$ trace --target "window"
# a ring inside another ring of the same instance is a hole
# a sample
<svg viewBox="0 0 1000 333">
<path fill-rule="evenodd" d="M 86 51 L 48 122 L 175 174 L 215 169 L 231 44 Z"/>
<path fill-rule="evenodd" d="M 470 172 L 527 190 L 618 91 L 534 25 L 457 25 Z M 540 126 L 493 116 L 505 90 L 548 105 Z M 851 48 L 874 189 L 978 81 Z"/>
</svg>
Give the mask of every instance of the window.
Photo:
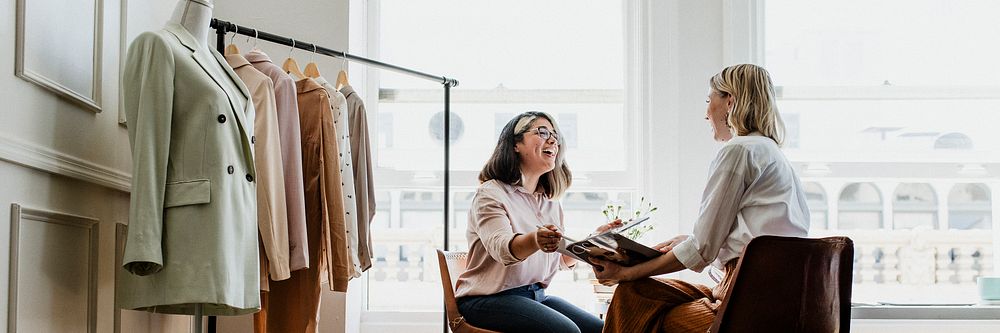
<svg viewBox="0 0 1000 333">
<path fill-rule="evenodd" d="M 882 200 L 877 188 L 873 184 L 867 183 L 853 183 L 845 187 L 840 194 L 839 209 L 840 207 L 839 216 L 838 228 L 846 230 L 855 229 L 879 229 L 883 227 L 882 218 Z"/>
<path fill-rule="evenodd" d="M 803 184 L 803 186 L 806 193 L 807 202 L 810 212 L 810 229 L 827 229 L 828 227 L 827 223 L 828 213 L 827 197 L 823 188 L 819 183 L 810 182 Z"/>
<path fill-rule="evenodd" d="M 563 201 L 569 235 L 587 235 L 602 221 L 601 206 L 608 202 L 620 202 L 626 206 L 636 198 L 636 163 L 629 158 L 636 149 L 627 129 L 631 127 L 625 101 L 626 36 L 625 1 L 485 1 L 412 1 L 386 0 L 370 2 L 368 19 L 377 26 L 370 29 L 369 55 L 385 61 L 459 79 L 461 85 L 451 90 L 450 198 L 443 197 L 443 92 L 440 85 L 387 71 L 374 73 L 378 99 L 368 107 L 370 124 L 379 124 L 374 154 L 376 196 L 386 216 L 376 216 L 380 229 L 371 233 L 379 256 L 377 273 L 369 276 L 368 311 L 441 312 L 440 285 L 433 249 L 444 246 L 442 218 L 449 213 L 449 250 L 467 250 L 467 218 L 478 183 L 478 173 L 494 149 L 499 132 L 514 115 L 527 111 L 543 111 L 554 117 L 566 141 L 567 159 L 574 175 L 574 184 Z M 577 270 L 558 273 L 551 292 L 565 297 L 585 309 L 595 308 L 589 269 L 582 264 Z M 444 200 L 450 200 L 450 212 L 442 212 Z M 601 53 L 592 52 L 594 45 L 600 45 Z M 577 133 L 598 133 L 602 135 L 581 136 Z M 566 15 L 566 8 L 572 7 L 574 15 Z"/>
<path fill-rule="evenodd" d="M 895 194 L 893 205 L 894 212 L 893 217 L 894 220 L 893 225 L 893 229 L 912 229 L 916 228 L 937 229 L 937 200 L 933 189 L 929 184 L 917 183 L 904 183 L 898 185 Z"/>
<path fill-rule="evenodd" d="M 949 227 L 951 229 L 963 230 L 976 229 L 991 229 L 992 223 L 992 215 L 990 190 L 985 184 L 956 184 L 950 192 L 948 201 Z"/>
<path fill-rule="evenodd" d="M 976 301 L 975 280 L 991 262 L 995 265 L 994 251 L 991 186 L 997 180 L 995 152 L 1000 148 L 1000 134 L 993 127 L 1000 115 L 992 111 L 1000 108 L 1000 68 L 992 65 L 1000 55 L 1000 45 L 982 42 L 1000 35 L 1000 27 L 992 23 L 1000 3 L 987 1 L 956 2 L 929 0 L 806 2 L 791 0 L 761 0 L 760 15 L 749 21 L 750 27 L 731 26 L 730 34 L 758 31 L 759 35 L 746 37 L 748 50 L 731 50 L 734 55 L 744 54 L 769 70 L 777 87 L 778 107 L 788 121 L 789 132 L 798 136 L 785 152 L 795 165 L 824 167 L 802 172 L 804 181 L 820 183 L 832 193 L 834 183 L 841 189 L 829 212 L 836 222 L 827 233 L 848 235 L 855 239 L 856 252 L 854 300 L 907 303 L 966 302 Z M 930 296 L 927 287 L 933 287 L 940 296 Z"/>
</svg>

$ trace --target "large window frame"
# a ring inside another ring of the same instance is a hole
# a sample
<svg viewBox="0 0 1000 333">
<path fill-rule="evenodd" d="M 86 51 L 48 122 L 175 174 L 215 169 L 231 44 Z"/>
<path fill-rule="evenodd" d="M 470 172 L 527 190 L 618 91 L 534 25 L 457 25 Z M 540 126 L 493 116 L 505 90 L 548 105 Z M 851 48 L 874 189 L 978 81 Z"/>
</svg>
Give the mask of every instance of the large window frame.
<svg viewBox="0 0 1000 333">
<path fill-rule="evenodd" d="M 845 184 L 849 182 L 888 182 L 884 179 L 867 177 L 862 178 L 831 174 L 828 166 L 832 164 L 854 163 L 872 167 L 895 167 L 909 162 L 914 169 L 930 166 L 948 164 L 979 172 L 959 172 L 961 178 L 933 179 L 939 183 L 957 184 L 968 183 L 981 183 L 990 189 L 992 212 L 1000 212 L 1000 206 L 995 199 L 1000 190 L 1000 180 L 983 172 L 983 157 L 972 151 L 955 151 L 939 152 L 931 159 L 916 153 L 898 156 L 888 161 L 877 155 L 842 157 L 820 151 L 800 151 L 794 146 L 785 150 L 789 160 L 798 166 L 802 181 L 829 184 Z M 870 87 L 802 87 L 776 86 L 778 100 L 798 100 L 821 99 L 831 100 L 864 99 L 1000 99 L 1000 91 L 994 87 L 894 87 L 890 86 Z M 741 1 L 723 0 L 723 65 L 742 63 L 764 64 L 765 40 L 765 0 L 751 0 Z M 865 319 L 880 319 L 923 318 L 919 309 L 901 307 L 885 318 L 867 317 Z M 947 197 L 942 197 L 942 191 L 937 191 L 937 229 L 947 229 L 942 215 L 947 216 Z M 893 198 L 883 196 L 883 201 L 886 205 L 882 218 L 885 231 L 892 228 Z M 992 219 L 992 231 L 982 230 L 991 234 L 993 242 L 993 253 L 1000 254 L 1000 221 Z M 831 207 L 827 207 L 832 230 L 820 232 L 820 236 L 839 233 L 835 225 L 836 214 Z M 916 182 L 927 182 L 923 179 L 898 178 L 890 181 L 895 183 Z M 993 255 L 994 274 L 1000 273 L 1000 255 Z M 828 197 L 840 196 L 831 192 Z M 934 319 L 949 319 L 939 317 Z"/>
<path fill-rule="evenodd" d="M 644 120 L 649 118 L 649 100 L 648 91 L 649 71 L 647 14 L 648 0 L 635 1 L 623 1 L 625 64 L 624 91 L 602 90 L 585 91 L 593 102 L 606 102 L 610 99 L 621 101 L 624 107 L 625 151 L 625 169 L 621 171 L 575 173 L 572 192 L 622 192 L 647 193 L 646 177 L 650 174 L 648 161 L 644 157 L 649 150 L 649 141 L 644 132 L 648 130 Z M 370 127 L 379 124 L 379 103 L 388 101 L 403 102 L 439 102 L 443 99 L 441 89 L 379 89 L 379 71 L 352 64 L 350 73 L 363 73 L 351 75 L 351 79 L 356 89 L 360 87 L 369 102 L 366 106 Z M 441 311 L 383 311 L 369 310 L 367 276 L 362 276 L 364 293 L 360 298 L 360 319 L 362 328 L 372 330 L 397 328 L 401 325 L 426 327 L 441 325 Z M 361 33 L 352 32 L 352 51 L 378 59 L 380 29 L 379 0 L 352 0 L 352 10 L 358 6 L 364 9 L 352 14 L 352 27 Z M 416 185 L 408 181 L 418 176 L 417 172 L 374 169 L 374 175 L 380 184 L 388 184 L 394 188 L 413 189 Z M 522 100 L 534 100 L 543 99 L 550 102 L 568 102 L 571 91 L 509 91 L 504 102 L 509 102 L 511 98 Z M 457 199 L 455 195 L 475 190 L 478 171 L 452 171 L 450 173 L 452 202 Z M 452 89 L 452 103 L 471 100 L 478 102 L 488 102 L 491 97 L 489 91 L 463 90 L 461 86 Z M 373 144 L 373 160 L 377 155 L 377 147 Z M 461 221 L 454 221 L 454 214 L 449 222 L 453 226 Z M 452 232 L 450 238 L 463 237 Z M 358 307 L 349 303 L 348 308 Z M 452 204 L 452 215 L 456 211 Z M 578 98 L 571 102 L 579 103 Z"/>
</svg>

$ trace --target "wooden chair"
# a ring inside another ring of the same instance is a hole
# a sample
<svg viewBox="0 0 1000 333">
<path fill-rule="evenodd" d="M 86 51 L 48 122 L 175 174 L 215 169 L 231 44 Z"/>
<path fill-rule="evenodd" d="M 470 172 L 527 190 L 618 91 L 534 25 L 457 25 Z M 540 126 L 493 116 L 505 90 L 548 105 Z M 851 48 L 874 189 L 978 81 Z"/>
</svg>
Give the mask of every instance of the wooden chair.
<svg viewBox="0 0 1000 333">
<path fill-rule="evenodd" d="M 463 316 L 459 313 L 454 292 L 454 285 L 459 275 L 465 270 L 467 263 L 467 252 L 445 252 L 441 250 L 437 250 L 441 279 L 444 295 L 444 299 L 446 311 L 446 317 L 448 325 L 452 332 L 459 333 L 499 333 L 494 331 L 478 328 L 466 322 Z"/>
<path fill-rule="evenodd" d="M 736 278 L 729 288 L 710 332 L 849 332 L 854 250 L 852 241 L 846 237 L 832 237 L 816 239 L 770 236 L 762 236 L 754 239 L 747 245 L 735 271 Z"/>
</svg>

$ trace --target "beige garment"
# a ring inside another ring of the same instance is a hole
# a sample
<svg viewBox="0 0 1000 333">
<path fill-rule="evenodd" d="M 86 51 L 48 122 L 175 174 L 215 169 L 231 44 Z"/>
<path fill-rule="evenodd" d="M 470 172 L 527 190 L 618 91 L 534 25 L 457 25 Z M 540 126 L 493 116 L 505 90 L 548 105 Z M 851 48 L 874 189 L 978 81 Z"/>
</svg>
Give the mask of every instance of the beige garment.
<svg viewBox="0 0 1000 333">
<path fill-rule="evenodd" d="M 564 230 L 562 209 L 558 201 L 551 200 L 541 193 L 529 193 L 523 186 L 514 186 L 495 180 L 491 180 L 480 184 L 469 212 L 467 238 L 470 245 L 467 269 L 457 279 L 455 297 L 489 295 L 511 288 L 529 285 L 540 282 L 543 287 L 547 287 L 558 269 L 561 258 L 560 253 L 547 253 L 539 251 L 521 260 L 515 257 L 511 252 L 509 244 L 517 234 L 526 234 L 536 230 L 538 225 L 553 224 Z"/>
<path fill-rule="evenodd" d="M 331 288 L 336 291 L 346 292 L 349 260 L 347 256 L 341 182 L 334 126 L 331 114 L 329 97 L 326 91 L 311 78 L 296 81 L 300 119 L 305 200 L 307 233 L 309 245 L 309 268 L 293 272 L 289 280 L 272 282 L 267 305 L 266 323 L 269 332 L 315 332 L 318 325 L 321 285 L 324 269 L 328 272 Z"/>
<path fill-rule="evenodd" d="M 336 130 L 337 145 L 339 150 L 340 169 L 343 188 L 343 198 L 345 210 L 345 216 L 346 234 L 348 242 L 348 253 L 351 264 L 349 268 L 349 278 L 360 277 L 362 272 L 358 251 L 359 239 L 358 233 L 356 192 L 352 164 L 352 155 L 349 132 L 349 119 L 346 100 L 343 94 L 338 91 L 322 76 L 315 79 L 328 93 L 331 100 L 331 109 Z"/>
<path fill-rule="evenodd" d="M 358 236 L 359 240 L 358 247 L 358 255 L 362 271 L 369 269 L 372 265 L 371 258 L 373 257 L 370 231 L 369 226 L 376 212 L 374 188 L 372 172 L 371 152 L 366 111 L 363 101 L 350 85 L 346 85 L 339 90 L 347 99 L 347 109 L 349 117 L 351 147 L 355 186 L 355 197 L 357 204 Z"/>
<path fill-rule="evenodd" d="M 307 268 L 309 260 L 307 252 L 309 245 L 307 241 L 304 196 L 300 122 L 295 81 L 279 67 L 271 62 L 270 57 L 258 50 L 253 50 L 244 57 L 258 70 L 270 77 L 274 85 L 276 110 L 279 129 L 281 152 L 283 161 L 288 227 L 289 249 L 289 267 L 291 271 Z"/>
<path fill-rule="evenodd" d="M 256 69 L 240 54 L 225 55 L 226 60 L 250 91 L 252 101 L 256 111 L 254 126 L 254 136 L 250 138 L 255 150 L 254 160 L 257 173 L 257 221 L 268 269 L 263 271 L 269 273 L 271 279 L 278 281 L 289 278 L 290 272 L 288 261 L 289 256 L 287 211 L 285 201 L 284 173 L 281 153 L 273 84 L 269 77 Z M 262 275 L 262 290 L 267 290 L 267 277 Z"/>
</svg>

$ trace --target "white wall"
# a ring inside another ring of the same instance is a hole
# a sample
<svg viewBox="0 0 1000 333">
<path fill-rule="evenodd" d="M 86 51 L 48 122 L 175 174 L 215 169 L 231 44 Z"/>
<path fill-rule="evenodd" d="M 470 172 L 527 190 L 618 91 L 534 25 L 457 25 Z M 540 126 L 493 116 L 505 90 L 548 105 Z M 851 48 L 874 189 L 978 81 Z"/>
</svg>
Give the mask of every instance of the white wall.
<svg viewBox="0 0 1000 333">
<path fill-rule="evenodd" d="M 722 19 L 722 0 L 707 1 L 648 1 L 649 39 L 649 73 L 648 93 L 649 102 L 646 134 L 648 142 L 646 175 L 654 202 L 661 202 L 660 217 L 666 224 L 659 228 L 661 237 L 671 237 L 678 233 L 690 233 L 698 214 L 698 210 L 710 163 L 721 144 L 713 142 L 705 116 L 708 79 L 723 67 Z M 687 278 L 698 278 L 689 273 L 682 273 Z"/>
<path fill-rule="evenodd" d="M 100 61 L 102 81 L 100 87 L 103 112 L 94 113 L 14 75 L 15 60 L 15 0 L 1 0 L 0 5 L 0 21 L 4 22 L 0 37 L 4 52 L 0 52 L 0 98 L 3 102 L 0 115 L 0 217 L 0 268 L 0 327 L 8 328 L 8 307 L 11 251 L 11 204 L 15 203 L 31 209 L 82 216 L 98 220 L 98 260 L 91 263 L 83 252 L 71 258 L 51 258 L 55 260 L 84 260 L 96 270 L 97 290 L 93 315 L 98 332 L 112 332 L 114 328 L 114 247 L 115 223 L 127 220 L 128 193 L 122 191 L 127 187 L 130 164 L 126 130 L 117 124 L 118 28 L 118 0 L 105 0 L 103 29 L 99 32 L 104 38 Z M 33 285 L 56 290 L 86 282 L 87 276 L 46 275 L 47 279 L 34 281 L 18 281 L 22 286 Z M 63 235 L 32 234 L 28 225 L 50 231 L 36 222 L 22 220 L 22 241 L 37 237 L 53 243 L 42 245 L 58 253 L 59 242 L 82 236 L 81 234 Z M 45 298 L 20 294 L 21 310 L 42 307 L 64 307 L 68 309 L 81 309 L 79 304 L 67 304 L 57 298 Z M 44 326 L 67 332 L 81 329 L 77 327 L 57 326 L 58 319 L 22 317 L 16 324 L 21 328 Z M 27 274 L 44 273 L 33 269 L 46 263 L 21 263 L 21 272 Z M 61 50 L 72 57 L 74 49 Z M 50 8 L 39 8 L 42 13 Z M 80 29 L 94 29 L 90 26 Z"/>
</svg>

